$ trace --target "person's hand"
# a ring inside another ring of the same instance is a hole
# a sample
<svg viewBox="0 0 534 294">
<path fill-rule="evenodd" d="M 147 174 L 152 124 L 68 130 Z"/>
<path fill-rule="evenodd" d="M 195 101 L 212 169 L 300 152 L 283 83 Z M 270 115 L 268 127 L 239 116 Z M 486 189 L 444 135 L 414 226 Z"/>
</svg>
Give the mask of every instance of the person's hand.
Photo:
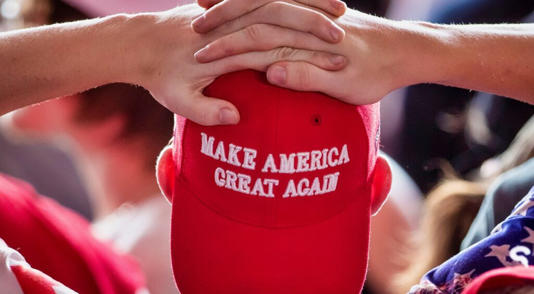
<svg viewBox="0 0 534 294">
<path fill-rule="evenodd" d="M 248 68 L 265 71 L 269 65 L 282 60 L 291 61 L 306 60 L 315 66 L 328 70 L 336 70 L 342 68 L 346 61 L 343 57 L 328 53 L 303 50 L 295 52 L 286 48 L 278 48 L 233 55 L 227 58 L 206 64 L 199 64 L 193 56 L 194 52 L 216 39 L 233 32 L 249 35 L 252 39 L 257 34 L 271 39 L 277 36 L 291 36 L 298 38 L 305 36 L 315 40 L 319 43 L 325 43 L 311 34 L 267 24 L 257 25 L 249 25 L 251 18 L 241 18 L 230 22 L 204 35 L 196 34 L 191 27 L 191 21 L 203 12 L 201 8 L 195 5 L 187 5 L 165 12 L 135 16 L 129 23 L 131 30 L 127 35 L 130 39 L 125 41 L 123 50 L 128 56 L 125 62 L 134 64 L 135 69 L 124 77 L 124 81 L 142 86 L 149 90 L 158 101 L 172 111 L 203 125 L 234 124 L 239 121 L 239 113 L 233 104 L 223 100 L 204 96 L 202 92 L 215 78 L 225 73 Z M 302 8 L 295 6 L 292 11 L 299 12 Z"/>
<path fill-rule="evenodd" d="M 198 4 L 208 10 L 198 17 L 192 22 L 192 26 L 195 31 L 199 33 L 206 33 L 226 23 L 239 18 L 247 14 L 254 14 L 248 17 L 254 23 L 273 24 L 279 26 L 295 29 L 305 32 L 309 32 L 321 39 L 328 42 L 335 43 L 340 42 L 343 38 L 343 31 L 327 16 L 338 17 L 345 13 L 346 6 L 342 0 L 287 0 L 283 1 L 267 0 L 198 0 Z M 294 8 L 297 5 L 302 7 L 297 14 Z"/>
<path fill-rule="evenodd" d="M 214 61 L 223 60 L 229 56 L 257 50 L 266 50 L 283 46 L 288 47 L 289 54 L 298 54 L 303 50 L 310 50 L 318 52 L 330 52 L 345 56 L 348 60 L 347 66 L 341 70 L 336 71 L 320 68 L 304 60 L 278 62 L 270 66 L 267 71 L 268 80 L 276 85 L 296 90 L 309 91 L 318 91 L 352 104 L 366 104 L 376 102 L 392 90 L 414 83 L 413 73 L 419 71 L 420 60 L 429 56 L 417 56 L 413 51 L 418 46 L 431 47 L 429 43 L 417 39 L 411 29 L 404 29 L 411 24 L 387 20 L 348 9 L 346 14 L 335 21 L 347 32 L 344 40 L 338 44 L 329 44 L 310 37 L 309 35 L 291 36 L 280 35 L 279 38 L 265 38 L 266 32 L 260 32 L 253 38 L 240 31 L 217 39 L 195 54 L 198 61 L 209 64 Z"/>
</svg>

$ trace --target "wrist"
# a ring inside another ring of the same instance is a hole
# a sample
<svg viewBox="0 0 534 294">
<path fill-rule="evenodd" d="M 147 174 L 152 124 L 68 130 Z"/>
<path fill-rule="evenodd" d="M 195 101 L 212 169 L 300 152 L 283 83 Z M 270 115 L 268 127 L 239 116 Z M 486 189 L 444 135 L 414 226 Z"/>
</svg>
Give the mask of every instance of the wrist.
<svg viewBox="0 0 534 294">
<path fill-rule="evenodd" d="M 113 82 L 120 82 L 140 85 L 146 80 L 146 76 L 150 75 L 153 68 L 154 68 L 151 56 L 155 54 L 150 47 L 150 31 L 154 30 L 153 25 L 155 16 L 151 14 L 139 14 L 135 15 L 123 14 L 120 14 L 107 17 L 103 20 L 107 31 L 105 35 L 109 42 L 103 44 L 111 44 L 110 48 L 106 48 L 111 54 L 103 59 L 109 61 L 109 70 L 113 77 Z"/>
<path fill-rule="evenodd" d="M 454 62 L 454 36 L 447 28 L 447 26 L 417 21 L 396 21 L 395 27 L 399 30 L 397 42 L 397 50 L 400 54 L 398 68 L 403 71 L 402 86 L 406 86 L 423 83 L 435 83 L 444 84 L 450 75 L 456 65 Z"/>
</svg>

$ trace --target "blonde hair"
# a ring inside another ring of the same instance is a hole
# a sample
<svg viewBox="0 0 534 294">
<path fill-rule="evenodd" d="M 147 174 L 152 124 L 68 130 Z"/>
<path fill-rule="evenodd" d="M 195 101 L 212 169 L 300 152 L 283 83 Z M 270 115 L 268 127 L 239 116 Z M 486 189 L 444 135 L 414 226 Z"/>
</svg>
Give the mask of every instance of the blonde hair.
<svg viewBox="0 0 534 294">
<path fill-rule="evenodd" d="M 406 269 L 394 278 L 395 293 L 406 293 L 413 285 L 417 284 L 422 276 L 428 271 L 454 255 L 459 251 L 460 245 L 477 213 L 487 188 L 485 184 L 455 179 L 447 179 L 429 193 L 424 204 L 424 212 L 419 232 L 415 235 L 411 247 L 405 249 L 410 254 L 405 254 L 409 265 Z"/>
</svg>

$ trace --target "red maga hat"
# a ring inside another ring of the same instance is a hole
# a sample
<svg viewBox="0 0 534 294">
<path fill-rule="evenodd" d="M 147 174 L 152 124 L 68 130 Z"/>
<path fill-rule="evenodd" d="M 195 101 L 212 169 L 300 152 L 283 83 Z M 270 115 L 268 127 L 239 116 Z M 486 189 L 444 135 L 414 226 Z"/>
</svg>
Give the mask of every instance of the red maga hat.
<svg viewBox="0 0 534 294">
<path fill-rule="evenodd" d="M 222 76 L 205 90 L 206 95 L 228 100 L 238 108 L 241 118 L 239 125 L 204 127 L 177 116 L 173 147 L 175 167 L 164 169 L 169 187 L 163 189 L 173 203 L 171 249 L 175 279 L 182 294 L 209 293 L 275 293 L 279 294 L 318 293 L 356 293 L 361 290 L 365 277 L 369 236 L 369 224 L 373 203 L 383 201 L 372 198 L 375 190 L 389 190 L 387 180 L 382 188 L 373 184 L 377 178 L 389 178 L 389 169 L 382 168 L 380 177 L 376 175 L 379 129 L 379 105 L 351 106 L 318 93 L 298 92 L 273 86 L 267 82 L 264 73 L 243 71 Z"/>
</svg>

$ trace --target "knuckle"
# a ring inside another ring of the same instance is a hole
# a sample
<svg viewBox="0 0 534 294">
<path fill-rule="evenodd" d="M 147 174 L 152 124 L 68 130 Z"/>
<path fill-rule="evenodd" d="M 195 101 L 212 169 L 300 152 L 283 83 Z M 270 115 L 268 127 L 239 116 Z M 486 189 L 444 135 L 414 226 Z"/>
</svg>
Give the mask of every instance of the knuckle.
<svg viewBox="0 0 534 294">
<path fill-rule="evenodd" d="M 266 8 L 268 8 L 270 13 L 281 13 L 285 8 L 287 6 L 286 3 L 285 3 L 281 1 L 275 1 L 266 5 Z"/>
<path fill-rule="evenodd" d="M 230 56 L 236 53 L 236 48 L 234 47 L 234 43 L 229 41 L 226 39 L 222 39 L 220 40 L 215 42 L 212 46 L 213 46 L 212 50 L 221 54 L 224 56 Z"/>
<path fill-rule="evenodd" d="M 319 61 L 320 63 L 324 63 L 326 61 L 326 57 L 323 53 L 315 51 L 313 51 L 308 54 L 310 54 L 309 59 L 315 61 Z"/>
<path fill-rule="evenodd" d="M 280 60 L 285 60 L 290 59 L 295 56 L 296 52 L 296 50 L 289 47 L 281 47 L 275 50 L 275 59 Z"/>
<path fill-rule="evenodd" d="M 328 18 L 321 14 L 316 12 L 313 12 L 313 16 L 311 18 L 312 23 L 321 26 L 327 26 L 331 25 L 331 20 L 328 19 Z"/>
<path fill-rule="evenodd" d="M 264 26 L 260 24 L 257 24 L 249 26 L 245 29 L 245 32 L 248 38 L 253 41 L 261 41 L 262 39 L 262 35 L 264 30 Z"/>
<path fill-rule="evenodd" d="M 311 75 L 310 71 L 308 67 L 304 65 L 299 65 L 296 70 L 296 82 L 298 86 L 298 87 L 303 88 L 307 87 L 310 83 L 311 79 Z"/>
<path fill-rule="evenodd" d="M 311 60 L 318 66 L 322 68 L 331 68 L 332 66 L 330 59 L 330 55 L 325 53 L 315 51 L 309 54 L 311 54 L 310 60 Z"/>
<path fill-rule="evenodd" d="M 195 110 L 195 111 L 192 115 L 192 119 L 196 121 L 198 123 L 204 125 L 210 125 L 214 123 L 215 121 L 214 116 L 215 116 L 212 112 L 205 110 Z"/>
</svg>

